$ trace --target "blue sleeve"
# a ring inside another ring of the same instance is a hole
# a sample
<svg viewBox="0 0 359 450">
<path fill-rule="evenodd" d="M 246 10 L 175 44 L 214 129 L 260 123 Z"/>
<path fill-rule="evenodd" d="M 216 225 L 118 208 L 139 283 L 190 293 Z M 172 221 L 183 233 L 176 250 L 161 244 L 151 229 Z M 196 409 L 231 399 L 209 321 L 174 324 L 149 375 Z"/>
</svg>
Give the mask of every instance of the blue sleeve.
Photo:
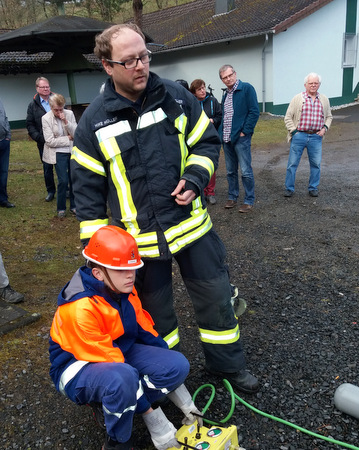
<svg viewBox="0 0 359 450">
<path fill-rule="evenodd" d="M 245 122 L 243 126 L 243 132 L 245 135 L 249 134 L 253 134 L 256 125 L 259 117 L 259 107 L 256 92 L 253 86 L 248 83 L 246 85 L 246 100 L 247 104 L 248 112 Z"/>
<path fill-rule="evenodd" d="M 168 345 L 167 344 L 159 334 L 157 337 L 150 333 L 146 331 L 139 325 L 138 326 L 138 334 L 137 341 L 144 344 L 163 348 L 168 349 Z"/>
</svg>

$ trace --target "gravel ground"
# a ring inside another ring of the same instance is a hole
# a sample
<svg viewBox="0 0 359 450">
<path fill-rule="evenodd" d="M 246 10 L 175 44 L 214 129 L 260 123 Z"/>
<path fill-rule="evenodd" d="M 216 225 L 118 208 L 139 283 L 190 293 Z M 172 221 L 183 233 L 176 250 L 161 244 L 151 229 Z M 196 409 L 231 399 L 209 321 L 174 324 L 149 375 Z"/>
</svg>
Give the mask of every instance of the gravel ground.
<svg viewBox="0 0 359 450">
<path fill-rule="evenodd" d="M 329 450 L 343 447 L 302 432 L 276 419 L 285 420 L 305 429 L 359 448 L 359 429 L 357 420 L 338 411 L 333 404 L 334 391 L 344 381 L 358 385 L 358 341 L 359 337 L 358 296 L 359 291 L 358 270 L 359 245 L 358 240 L 359 170 L 358 147 L 359 131 L 356 123 L 349 123 L 344 112 L 336 118 L 340 128 L 328 134 L 324 147 L 320 196 L 316 199 L 308 196 L 306 188 L 309 173 L 307 159 L 303 158 L 297 177 L 296 194 L 291 198 L 283 198 L 283 186 L 288 149 L 284 142 L 275 148 L 253 149 L 253 164 L 255 172 L 257 201 L 251 214 L 241 214 L 236 210 L 223 210 L 227 186 L 223 164 L 223 154 L 217 176 L 217 205 L 211 207 L 211 215 L 216 229 L 226 244 L 232 279 L 247 303 L 247 310 L 239 319 L 242 339 L 246 354 L 248 369 L 261 380 L 261 390 L 254 395 L 239 394 L 242 399 L 268 416 L 262 415 L 239 402 L 227 424 L 237 425 L 241 447 L 250 450 Z M 74 450 L 80 449 L 99 450 L 103 442 L 103 432 L 95 426 L 88 407 L 78 407 L 55 392 L 48 377 L 48 357 L 47 352 L 48 326 L 38 330 L 36 347 L 43 360 L 43 367 L 34 366 L 31 356 L 25 352 L 25 360 L 21 361 L 15 377 L 9 374 L 7 366 L 2 368 L 0 379 L 0 421 L 4 429 L 0 441 L 2 449 L 27 449 L 42 448 Z M 191 362 L 191 371 L 187 384 L 192 393 L 204 383 L 214 383 L 217 394 L 209 410 L 210 415 L 220 420 L 226 416 L 230 407 L 230 400 L 221 380 L 209 377 L 203 370 L 203 357 L 190 303 L 175 267 L 175 293 L 182 337 L 182 350 Z M 140 419 L 136 417 L 134 434 L 136 450 L 152 449 L 150 439 Z M 181 415 L 168 404 L 162 407 L 176 426 L 180 426 Z M 205 395 L 200 394 L 197 399 L 198 406 L 204 407 Z"/>
</svg>

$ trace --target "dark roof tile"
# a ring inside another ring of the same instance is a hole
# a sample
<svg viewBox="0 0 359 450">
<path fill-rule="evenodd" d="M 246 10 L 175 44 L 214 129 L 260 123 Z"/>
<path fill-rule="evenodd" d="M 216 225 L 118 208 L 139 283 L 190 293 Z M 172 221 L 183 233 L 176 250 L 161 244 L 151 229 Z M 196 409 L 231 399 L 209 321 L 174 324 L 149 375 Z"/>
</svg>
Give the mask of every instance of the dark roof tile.
<svg viewBox="0 0 359 450">
<path fill-rule="evenodd" d="M 267 33 L 276 33 L 284 30 L 332 1 L 333 0 L 235 0 L 234 9 L 227 13 L 215 15 L 215 0 L 195 0 L 195 1 L 178 6 L 143 15 L 143 31 L 157 44 L 150 47 L 153 52 L 172 50 L 224 41 L 239 39 Z M 24 51 L 0 53 L 0 73 L 22 73 L 43 72 L 53 53 L 47 52 L 28 54 Z M 87 31 L 92 28 L 92 31 L 105 27 L 106 23 L 95 21 L 91 19 L 67 16 L 58 16 L 52 19 L 17 30 L 10 33 L 23 36 L 33 32 L 43 34 L 49 31 L 73 33 L 74 27 Z M 94 64 L 97 69 L 101 69 L 101 62 L 92 54 L 85 54 L 85 59 Z M 4 36 L 10 30 L 0 30 L 0 35 Z"/>
<path fill-rule="evenodd" d="M 145 33 L 151 36 L 155 43 L 166 46 L 166 49 L 159 46 L 154 47 L 154 51 L 161 51 L 201 45 L 208 43 L 242 38 L 269 33 L 275 33 L 283 30 L 327 4 L 333 0 L 235 0 L 235 9 L 223 14 L 215 15 L 215 0 L 196 0 L 196 1 L 178 6 L 157 11 L 143 16 L 143 29 Z"/>
</svg>

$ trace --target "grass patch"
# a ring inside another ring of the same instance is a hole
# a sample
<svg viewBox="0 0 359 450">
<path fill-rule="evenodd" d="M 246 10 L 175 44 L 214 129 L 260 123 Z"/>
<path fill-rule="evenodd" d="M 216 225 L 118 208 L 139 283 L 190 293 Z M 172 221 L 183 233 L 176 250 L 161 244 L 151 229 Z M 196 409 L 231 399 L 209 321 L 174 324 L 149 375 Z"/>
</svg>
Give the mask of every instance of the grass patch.
<svg viewBox="0 0 359 450">
<path fill-rule="evenodd" d="M 284 144 L 286 143 L 286 136 L 287 134 L 283 119 L 282 117 L 274 118 L 265 114 L 266 115 L 261 115 L 254 132 L 252 143 L 255 148 L 266 148 L 275 144 L 281 143 Z"/>
<path fill-rule="evenodd" d="M 9 200 L 17 206 L 11 209 L 1 208 L 1 224 L 0 247 L 6 270 L 12 287 L 25 295 L 25 302 L 23 306 L 28 312 L 37 312 L 41 314 L 40 326 L 50 327 L 52 318 L 56 305 L 58 293 L 74 272 L 83 262 L 79 237 L 79 223 L 72 215 L 63 220 L 57 219 L 56 200 L 49 203 L 45 202 L 46 191 L 44 182 L 42 166 L 37 147 L 35 142 L 24 139 L 11 141 L 8 187 Z M 0 338 L 0 364 L 4 363 L 15 349 L 12 343 L 16 342 L 22 330 L 17 330 Z M 39 322 L 26 328 L 28 337 L 34 336 L 39 326 Z"/>
</svg>

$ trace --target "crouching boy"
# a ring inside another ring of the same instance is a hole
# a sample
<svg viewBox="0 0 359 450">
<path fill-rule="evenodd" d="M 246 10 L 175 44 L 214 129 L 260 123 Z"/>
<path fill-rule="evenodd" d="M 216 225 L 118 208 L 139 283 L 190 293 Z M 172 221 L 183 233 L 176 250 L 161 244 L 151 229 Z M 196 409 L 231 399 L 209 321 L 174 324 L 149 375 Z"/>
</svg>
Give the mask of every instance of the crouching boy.
<svg viewBox="0 0 359 450">
<path fill-rule="evenodd" d="M 193 423 L 199 413 L 183 383 L 189 371 L 189 363 L 181 353 L 171 350 L 154 329 L 152 318 L 142 307 L 134 286 L 136 269 L 143 266 L 134 237 L 121 229 L 111 225 L 100 228 L 92 237 L 83 252 L 88 264 L 78 269 L 70 281 L 59 294 L 57 310 L 54 317 L 50 333 L 50 374 L 57 390 L 77 404 L 102 404 L 107 437 L 103 449 L 132 449 L 131 438 L 134 414 L 141 414 L 156 448 L 162 450 L 172 447 L 180 447 L 175 437 L 176 430 L 160 408 L 152 409 L 151 404 L 166 395 L 185 413 L 184 423 Z"/>
</svg>

